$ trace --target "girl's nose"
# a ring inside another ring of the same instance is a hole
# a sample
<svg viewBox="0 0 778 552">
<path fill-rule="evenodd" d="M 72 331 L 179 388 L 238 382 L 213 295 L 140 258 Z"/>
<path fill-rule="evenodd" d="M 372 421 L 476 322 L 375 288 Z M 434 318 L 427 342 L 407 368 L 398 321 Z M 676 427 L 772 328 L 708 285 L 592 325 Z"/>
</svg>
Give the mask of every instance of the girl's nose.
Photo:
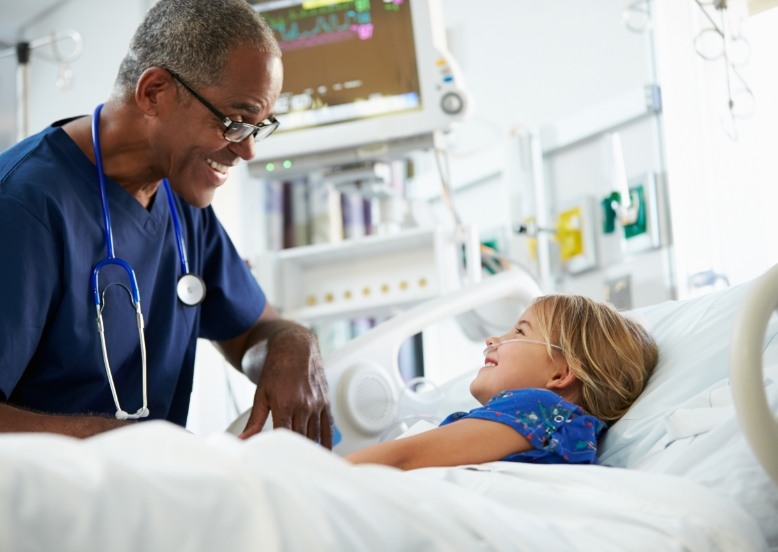
<svg viewBox="0 0 778 552">
<path fill-rule="evenodd" d="M 482 351 L 483 357 L 486 357 L 499 346 L 500 342 L 497 338 L 491 337 L 486 340 L 487 347 Z"/>
</svg>

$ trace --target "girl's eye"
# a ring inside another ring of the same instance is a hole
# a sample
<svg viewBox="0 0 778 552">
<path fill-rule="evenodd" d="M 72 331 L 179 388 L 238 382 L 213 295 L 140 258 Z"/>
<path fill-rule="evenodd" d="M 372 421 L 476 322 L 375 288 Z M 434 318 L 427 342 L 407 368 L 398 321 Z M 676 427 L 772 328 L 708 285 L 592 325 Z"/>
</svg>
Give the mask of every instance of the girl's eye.
<svg viewBox="0 0 778 552">
<path fill-rule="evenodd" d="M 522 335 L 526 335 L 525 334 L 524 330 L 520 328 L 516 328 L 515 330 L 516 334 Z"/>
</svg>

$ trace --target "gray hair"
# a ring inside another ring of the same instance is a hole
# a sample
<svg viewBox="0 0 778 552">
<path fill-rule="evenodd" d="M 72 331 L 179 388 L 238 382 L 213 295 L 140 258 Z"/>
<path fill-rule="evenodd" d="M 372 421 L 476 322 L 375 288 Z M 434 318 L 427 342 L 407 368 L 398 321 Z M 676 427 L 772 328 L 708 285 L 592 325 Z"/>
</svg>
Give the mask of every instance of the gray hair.
<svg viewBox="0 0 778 552">
<path fill-rule="evenodd" d="M 231 51 L 237 46 L 247 44 L 255 47 L 260 51 L 280 57 L 281 51 L 268 24 L 245 0 L 159 0 L 148 12 L 132 38 L 128 52 L 120 66 L 113 92 L 121 97 L 132 95 L 142 72 L 151 67 L 163 67 L 175 72 L 197 87 L 207 87 L 219 82 Z"/>
</svg>

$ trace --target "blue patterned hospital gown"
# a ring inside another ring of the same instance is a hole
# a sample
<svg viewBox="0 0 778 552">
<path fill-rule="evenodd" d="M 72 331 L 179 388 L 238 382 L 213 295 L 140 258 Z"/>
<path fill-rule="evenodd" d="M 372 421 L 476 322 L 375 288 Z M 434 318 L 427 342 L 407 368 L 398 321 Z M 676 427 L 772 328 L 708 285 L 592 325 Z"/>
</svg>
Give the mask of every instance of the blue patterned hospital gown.
<svg viewBox="0 0 778 552">
<path fill-rule="evenodd" d="M 607 425 L 594 416 L 588 414 L 580 407 L 565 400 L 554 392 L 543 389 L 520 389 L 500 392 L 491 399 L 483 406 L 467 412 L 457 412 L 450 415 L 439 425 L 442 426 L 464 418 L 471 418 L 495 421 L 509 426 L 528 439 L 534 448 L 529 451 L 508 455 L 501 460 L 506 461 L 550 464 L 559 463 L 596 464 L 597 438 Z"/>
</svg>

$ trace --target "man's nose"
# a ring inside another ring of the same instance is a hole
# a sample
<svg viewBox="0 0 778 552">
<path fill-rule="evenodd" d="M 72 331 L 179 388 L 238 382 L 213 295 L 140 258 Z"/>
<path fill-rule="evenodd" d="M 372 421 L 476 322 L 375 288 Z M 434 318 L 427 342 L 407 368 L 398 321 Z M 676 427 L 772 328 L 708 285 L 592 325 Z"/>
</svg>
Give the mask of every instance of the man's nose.
<svg viewBox="0 0 778 552">
<path fill-rule="evenodd" d="M 254 137 L 251 135 L 240 142 L 232 142 L 228 147 L 230 150 L 244 160 L 249 161 L 256 155 Z"/>
</svg>

